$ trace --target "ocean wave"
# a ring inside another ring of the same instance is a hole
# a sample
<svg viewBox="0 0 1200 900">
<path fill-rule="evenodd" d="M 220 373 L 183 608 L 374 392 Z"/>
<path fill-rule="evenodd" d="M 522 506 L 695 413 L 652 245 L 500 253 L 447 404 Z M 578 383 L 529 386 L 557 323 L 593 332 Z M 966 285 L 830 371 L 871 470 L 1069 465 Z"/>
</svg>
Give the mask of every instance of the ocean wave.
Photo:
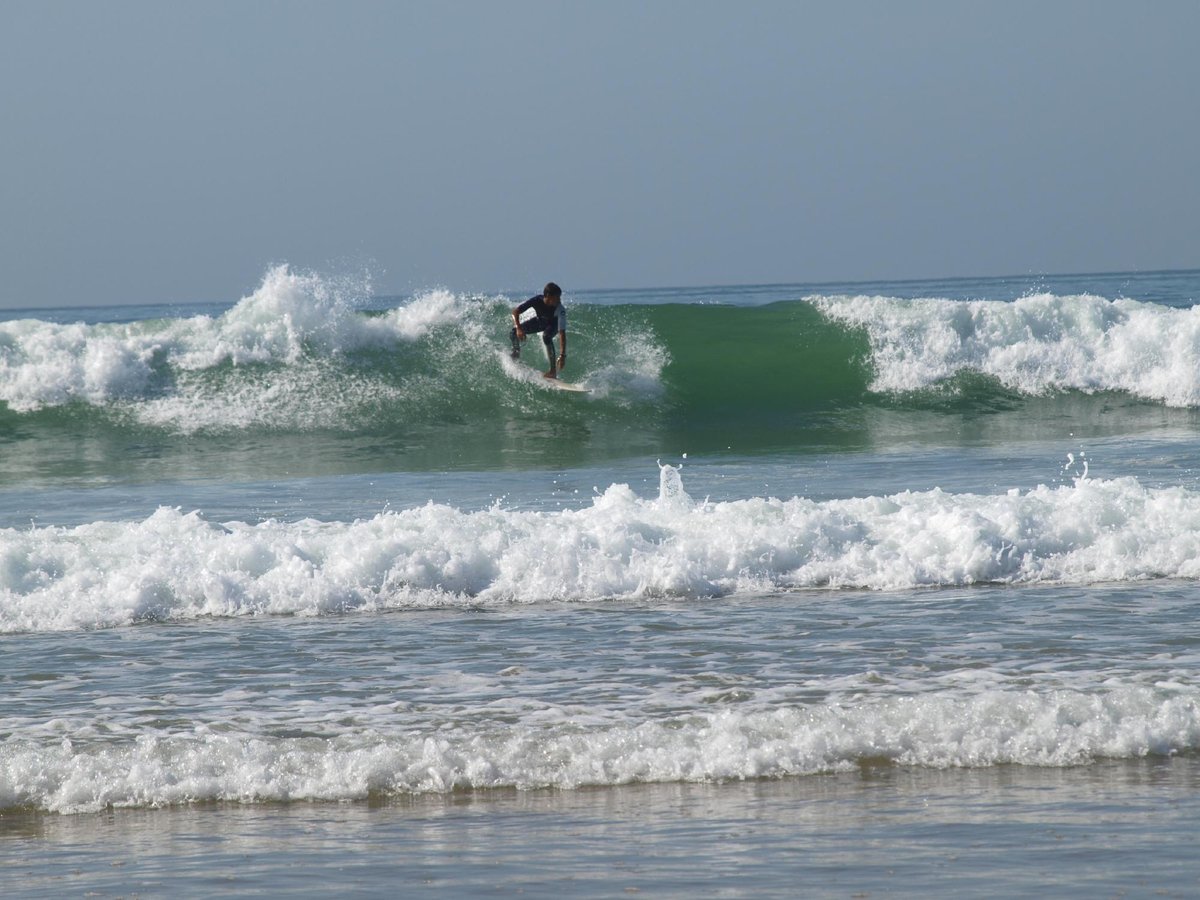
<svg viewBox="0 0 1200 900">
<path fill-rule="evenodd" d="M 182 434 L 219 433 L 248 428 L 294 432 L 378 430 L 406 422 L 488 418 L 495 409 L 520 410 L 527 400 L 503 366 L 507 359 L 508 299 L 466 296 L 443 290 L 423 292 L 390 309 L 365 311 L 359 306 L 371 293 L 366 280 L 332 279 L 279 266 L 270 270 L 254 292 L 220 315 L 96 324 L 61 324 L 31 319 L 0 322 L 0 409 L 23 417 L 67 408 L 120 427 Z M 644 328 L 636 341 L 622 341 L 619 323 L 587 323 L 586 317 L 572 344 L 571 377 L 586 380 L 594 398 L 607 398 L 618 404 L 661 396 L 661 372 L 670 357 Z M 530 342 L 526 355 L 530 374 L 543 363 L 540 342 Z M 590 343 L 605 347 L 585 370 L 575 361 Z"/>
<path fill-rule="evenodd" d="M 1120 393 L 1145 403 L 1200 409 L 1200 312 L 1144 302 L 1042 294 L 1009 302 L 820 295 L 752 307 L 714 304 L 582 305 L 573 309 L 570 364 L 565 374 L 592 389 L 584 421 L 595 422 L 601 405 L 610 426 L 638 427 L 651 405 L 680 432 L 717 433 L 742 422 L 768 432 L 830 412 L 885 407 L 992 411 L 1022 398 L 1028 406 L 1049 395 Z M 523 413 L 529 402 L 504 366 L 509 298 L 464 296 L 443 290 L 427 291 L 386 310 L 363 311 L 371 287 L 365 279 L 333 279 L 280 266 L 269 270 L 258 288 L 220 315 L 123 323 L 59 324 L 30 319 L 0 322 L 0 412 L 50 422 L 60 408 L 120 428 L 187 434 L 252 429 L 309 433 L 320 429 L 359 434 L 414 421 L 496 422 Z M 532 371 L 543 362 L 539 342 L 529 343 L 522 365 Z"/>
<path fill-rule="evenodd" d="M 1040 294 L 1010 302 L 925 299 L 905 300 L 883 297 L 819 297 L 810 299 L 829 319 L 865 330 L 871 344 L 872 389 L 881 392 L 922 391 L 966 371 L 989 375 L 1008 388 L 1030 396 L 1059 391 L 1122 392 L 1175 407 L 1200 407 L 1200 307 L 1180 309 L 1126 299 L 1110 300 L 1094 296 L 1060 296 Z"/>
<path fill-rule="evenodd" d="M 361 314 L 356 305 L 371 294 L 366 280 L 331 279 L 312 273 L 299 273 L 284 265 L 269 269 L 260 286 L 221 315 L 118 323 L 60 324 L 31 319 L 0 322 L 0 397 L 13 411 L 26 412 L 77 401 L 100 406 L 118 401 L 154 402 L 175 388 L 174 378 L 227 366 L 302 366 L 306 361 L 335 359 L 346 353 L 395 348 L 397 344 L 416 341 L 438 328 L 475 321 L 465 313 L 471 301 L 445 291 L 431 291 L 413 298 L 410 303 L 375 316 Z"/>
<path fill-rule="evenodd" d="M 102 742 L 62 739 L 51 744 L 14 736 L 0 743 L 0 811 L 20 807 L 65 813 L 207 801 L 255 802 L 355 800 L 369 797 L 505 788 L 529 789 L 773 778 L 851 770 L 862 764 L 942 768 L 1001 765 L 1074 766 L 1102 758 L 1128 759 L 1200 750 L 1200 691 L 1185 685 L 1109 684 L 1095 691 L 991 689 L 972 695 L 940 693 L 766 709 L 731 709 L 653 720 L 578 722 L 565 709 L 557 723 L 544 710 L 541 721 L 345 733 L 328 737 L 278 737 L 226 731 L 200 724 L 184 733 L 152 732 L 127 741 Z"/>
<path fill-rule="evenodd" d="M 75 527 L 0 529 L 0 633 L 102 628 L 138 622 L 186 620 L 209 616 L 316 615 L 349 611 L 669 597 L 715 597 L 741 592 L 851 587 L 883 591 L 985 584 L 1088 583 L 1200 577 L 1200 495 L 1182 488 L 1145 488 L 1136 479 L 1092 480 L 997 495 L 953 494 L 938 490 L 818 502 L 799 497 L 784 500 L 763 497 L 718 503 L 698 502 L 686 495 L 679 470 L 663 465 L 658 498 L 641 500 L 627 485 L 611 485 L 585 508 L 545 512 L 492 508 L 470 511 L 433 503 L 349 523 L 313 521 L 212 524 L 198 513 L 162 508 L 141 522 L 97 522 Z"/>
</svg>

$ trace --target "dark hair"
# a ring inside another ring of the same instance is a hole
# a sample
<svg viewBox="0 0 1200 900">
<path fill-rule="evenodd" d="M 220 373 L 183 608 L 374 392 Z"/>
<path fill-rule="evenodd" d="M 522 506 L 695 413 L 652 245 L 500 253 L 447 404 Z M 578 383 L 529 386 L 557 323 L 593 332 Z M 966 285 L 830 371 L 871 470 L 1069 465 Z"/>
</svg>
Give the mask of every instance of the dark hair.
<svg viewBox="0 0 1200 900">
<path fill-rule="evenodd" d="M 548 282 L 543 291 L 543 296 L 561 297 L 562 291 L 560 287 L 555 282 Z"/>
</svg>

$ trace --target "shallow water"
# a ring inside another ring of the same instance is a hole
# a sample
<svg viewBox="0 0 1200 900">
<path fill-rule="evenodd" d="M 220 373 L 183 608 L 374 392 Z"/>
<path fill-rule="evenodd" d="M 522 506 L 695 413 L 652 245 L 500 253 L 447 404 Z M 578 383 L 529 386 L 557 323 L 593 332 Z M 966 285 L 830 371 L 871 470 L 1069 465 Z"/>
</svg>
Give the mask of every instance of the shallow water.
<svg viewBox="0 0 1200 900">
<path fill-rule="evenodd" d="M 1074 768 L 1007 767 L 945 771 L 868 765 L 839 775 L 713 784 L 654 784 L 571 791 L 490 791 L 336 804 L 205 804 L 165 810 L 118 810 L 84 817 L 21 813 L 6 818 L 3 846 L 23 896 L 60 896 L 64 893 L 137 894 L 144 896 L 265 893 L 310 896 L 336 891 L 358 897 L 399 889 L 407 896 L 696 896 L 1001 896 L 1194 895 L 1200 874 L 1194 848 L 1194 823 L 1200 810 L 1200 769 L 1194 756 L 1167 760 L 1115 761 Z"/>
</svg>

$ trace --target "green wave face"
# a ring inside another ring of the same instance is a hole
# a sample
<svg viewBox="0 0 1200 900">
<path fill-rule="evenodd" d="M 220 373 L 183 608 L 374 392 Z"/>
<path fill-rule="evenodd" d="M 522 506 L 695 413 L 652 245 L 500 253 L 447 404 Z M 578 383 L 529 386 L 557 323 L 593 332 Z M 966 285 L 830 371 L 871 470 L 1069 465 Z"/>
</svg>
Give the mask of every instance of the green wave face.
<svg viewBox="0 0 1200 900">
<path fill-rule="evenodd" d="M 797 413 L 855 405 L 865 400 L 870 376 L 868 343 L 863 334 L 827 321 L 807 303 L 778 303 L 756 308 L 711 307 L 665 307 L 654 310 L 655 333 L 662 335 L 672 360 L 665 379 L 692 416 L 763 418 L 789 417 Z"/>
</svg>

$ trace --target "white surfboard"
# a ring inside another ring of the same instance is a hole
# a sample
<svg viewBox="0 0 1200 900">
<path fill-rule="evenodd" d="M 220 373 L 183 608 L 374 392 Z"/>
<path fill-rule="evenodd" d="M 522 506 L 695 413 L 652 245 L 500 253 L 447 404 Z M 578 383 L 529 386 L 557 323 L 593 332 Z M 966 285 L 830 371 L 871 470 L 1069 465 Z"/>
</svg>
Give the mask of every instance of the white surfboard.
<svg viewBox="0 0 1200 900">
<path fill-rule="evenodd" d="M 590 393 L 590 389 L 575 383 L 566 382 L 558 378 L 547 378 L 543 376 L 541 380 L 546 384 L 560 390 L 585 393 Z"/>
<path fill-rule="evenodd" d="M 509 354 L 500 354 L 500 361 L 505 372 L 512 378 L 545 388 L 581 393 L 591 393 L 590 389 L 579 384 L 565 381 L 558 378 L 547 378 L 541 373 L 530 368 L 511 358 Z"/>
</svg>

